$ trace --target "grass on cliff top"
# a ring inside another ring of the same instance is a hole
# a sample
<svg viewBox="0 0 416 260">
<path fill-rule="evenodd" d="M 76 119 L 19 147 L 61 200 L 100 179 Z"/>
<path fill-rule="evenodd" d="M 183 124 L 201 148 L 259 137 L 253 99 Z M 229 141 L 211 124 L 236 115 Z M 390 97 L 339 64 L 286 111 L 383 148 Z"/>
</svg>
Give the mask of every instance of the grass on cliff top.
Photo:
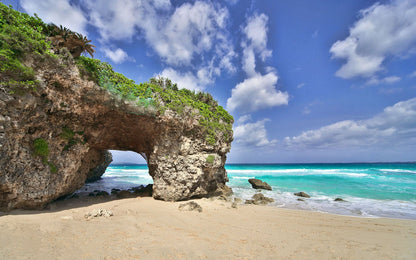
<svg viewBox="0 0 416 260">
<path fill-rule="evenodd" d="M 155 106 L 162 115 L 166 109 L 170 109 L 180 114 L 183 113 L 186 107 L 190 107 L 198 110 L 201 116 L 199 122 L 204 129 L 206 134 L 206 141 L 210 144 L 215 144 L 219 138 L 224 138 L 226 141 L 232 137 L 232 125 L 234 121 L 233 117 L 221 106 L 220 107 L 209 93 L 197 92 L 186 89 L 180 89 L 168 79 L 162 78 L 153 78 L 148 82 L 137 84 L 123 75 L 114 71 L 110 64 L 91 58 L 82 56 L 77 59 L 77 64 L 82 75 L 95 82 L 112 93 L 128 100 L 135 100 L 137 105 L 146 106 Z"/>
<path fill-rule="evenodd" d="M 51 46 L 45 34 L 46 24 L 39 18 L 37 16 L 33 17 L 23 13 L 16 11 L 10 7 L 0 3 L 0 70 L 1 80 L 2 82 L 13 80 L 23 86 L 27 84 L 31 84 L 32 86 L 35 74 L 32 68 L 28 67 L 23 64 L 26 55 L 29 54 L 33 57 L 42 59 L 45 54 L 53 56 L 50 52 Z"/>
</svg>

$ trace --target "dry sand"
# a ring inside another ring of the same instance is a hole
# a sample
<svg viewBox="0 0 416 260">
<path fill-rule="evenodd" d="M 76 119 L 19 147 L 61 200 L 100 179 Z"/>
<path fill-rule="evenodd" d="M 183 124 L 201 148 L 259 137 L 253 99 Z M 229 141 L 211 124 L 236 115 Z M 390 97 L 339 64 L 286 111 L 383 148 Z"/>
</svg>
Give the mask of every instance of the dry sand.
<svg viewBox="0 0 416 260">
<path fill-rule="evenodd" d="M 416 259 L 416 221 L 410 220 L 356 218 L 304 211 L 287 210 L 265 206 L 242 205 L 235 209 L 229 202 L 208 199 L 194 200 L 204 208 L 202 212 L 178 210 L 178 206 L 184 202 L 169 202 L 157 201 L 150 198 L 139 198 L 101 201 L 97 198 L 86 198 L 55 202 L 48 211 L 13 211 L 6 214 L 0 212 L 0 259 L 234 259 Z M 88 220 L 83 216 L 95 209 L 105 209 L 113 212 L 114 217 L 100 217 Z"/>
</svg>

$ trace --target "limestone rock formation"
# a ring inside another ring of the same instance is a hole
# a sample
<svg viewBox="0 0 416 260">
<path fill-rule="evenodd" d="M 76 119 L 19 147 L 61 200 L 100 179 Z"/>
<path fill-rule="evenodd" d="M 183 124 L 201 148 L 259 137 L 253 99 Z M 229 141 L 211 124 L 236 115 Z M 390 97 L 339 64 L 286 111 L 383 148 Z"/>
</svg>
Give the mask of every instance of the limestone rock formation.
<svg viewBox="0 0 416 260">
<path fill-rule="evenodd" d="M 107 86 L 120 87 L 120 82 L 132 83 L 115 73 L 103 83 L 101 74 L 97 76 L 91 67 L 99 62 L 91 59 L 85 61 L 84 67 L 93 71 L 89 74 L 82 71 L 66 48 L 51 54 L 43 49 L 33 53 L 29 47 L 25 46 L 27 53 L 20 54 L 19 58 L 25 71 L 32 73 L 34 78 L 29 80 L 21 78 L 14 71 L 0 70 L 0 210 L 7 210 L 18 208 L 42 208 L 48 203 L 62 196 L 70 194 L 84 185 L 85 181 L 101 174 L 109 161 L 106 151 L 111 149 L 133 151 L 139 153 L 146 159 L 153 182 L 153 197 L 160 200 L 175 201 L 199 197 L 220 195 L 230 189 L 225 185 L 228 180 L 225 168 L 226 155 L 230 150 L 232 138 L 232 117 L 206 95 L 183 90 L 172 90 L 150 84 L 144 86 L 135 84 L 129 99 L 111 91 Z M 216 115 L 212 120 L 208 120 L 208 115 Z M 8 21 L 12 24 L 18 18 Z M 140 94 L 142 86 L 145 93 Z M 148 96 L 143 98 L 134 94 Z M 194 99 L 188 102 L 189 97 Z"/>
<path fill-rule="evenodd" d="M 93 169 L 88 173 L 87 177 L 86 182 L 93 182 L 99 180 L 103 174 L 104 174 L 106 169 L 110 164 L 112 161 L 112 154 L 108 151 L 102 151 L 102 155 L 100 156 L 101 162 Z"/>
</svg>

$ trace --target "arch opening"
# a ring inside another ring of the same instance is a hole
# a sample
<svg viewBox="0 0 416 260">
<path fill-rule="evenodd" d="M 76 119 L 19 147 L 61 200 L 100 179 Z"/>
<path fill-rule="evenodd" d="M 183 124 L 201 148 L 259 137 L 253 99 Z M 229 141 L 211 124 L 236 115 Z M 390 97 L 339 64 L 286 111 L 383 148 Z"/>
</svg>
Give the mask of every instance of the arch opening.
<svg viewBox="0 0 416 260">
<path fill-rule="evenodd" d="M 149 173 L 146 154 L 144 153 L 139 153 L 132 151 L 110 150 L 105 150 L 111 154 L 112 160 L 110 164 L 105 169 L 99 179 L 91 181 L 87 181 L 84 186 L 75 192 L 78 196 L 103 196 L 114 195 L 121 198 L 140 196 L 152 196 L 152 190 L 153 180 Z"/>
</svg>

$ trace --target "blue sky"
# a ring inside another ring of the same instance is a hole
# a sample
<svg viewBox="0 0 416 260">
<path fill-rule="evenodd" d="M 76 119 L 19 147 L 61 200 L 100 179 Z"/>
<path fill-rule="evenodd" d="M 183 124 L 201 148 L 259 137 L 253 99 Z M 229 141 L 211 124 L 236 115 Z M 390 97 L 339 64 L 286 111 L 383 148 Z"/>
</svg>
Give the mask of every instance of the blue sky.
<svg viewBox="0 0 416 260">
<path fill-rule="evenodd" d="M 384 161 L 416 161 L 416 0 L 371 1 L 363 0 L 333 1 L 329 0 L 244 1 L 240 0 L 216 1 L 178 1 L 172 0 L 140 1 L 126 0 L 112 1 L 96 0 L 88 1 L 54 0 L 33 1 L 27 0 L 1 1 L 29 14 L 37 13 L 45 21 L 63 25 L 88 36 L 96 46 L 96 58 L 109 62 L 115 69 L 138 82 L 143 82 L 156 75 L 168 76 L 181 87 L 209 92 L 235 117 L 234 140 L 227 162 L 339 162 Z M 130 160 L 130 155 L 118 155 L 117 160 Z"/>
</svg>

